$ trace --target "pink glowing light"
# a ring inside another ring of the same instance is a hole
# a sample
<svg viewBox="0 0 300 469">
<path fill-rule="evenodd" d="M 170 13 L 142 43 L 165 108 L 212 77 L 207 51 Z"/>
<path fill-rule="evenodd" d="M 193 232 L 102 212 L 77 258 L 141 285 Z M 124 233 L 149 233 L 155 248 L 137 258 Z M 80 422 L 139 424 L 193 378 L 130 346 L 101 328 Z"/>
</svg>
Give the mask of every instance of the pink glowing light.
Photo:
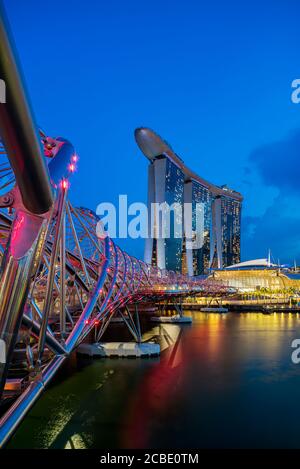
<svg viewBox="0 0 300 469">
<path fill-rule="evenodd" d="M 16 222 L 15 225 L 12 235 L 11 239 L 12 243 L 18 240 L 19 239 L 21 230 L 25 220 L 25 217 L 22 215 L 21 215 Z"/>
<path fill-rule="evenodd" d="M 68 189 L 70 185 L 68 180 L 64 179 L 60 182 L 60 187 L 65 190 L 67 190 Z"/>
</svg>

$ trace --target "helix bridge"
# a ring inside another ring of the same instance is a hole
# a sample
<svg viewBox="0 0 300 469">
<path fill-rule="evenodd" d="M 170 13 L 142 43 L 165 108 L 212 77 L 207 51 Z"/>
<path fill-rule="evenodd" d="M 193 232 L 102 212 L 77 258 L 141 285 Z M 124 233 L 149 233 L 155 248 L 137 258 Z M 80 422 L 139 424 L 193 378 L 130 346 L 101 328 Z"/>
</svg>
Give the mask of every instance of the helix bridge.
<svg viewBox="0 0 300 469">
<path fill-rule="evenodd" d="M 78 156 L 72 144 L 64 138 L 48 136 L 44 131 L 37 130 L 23 85 L 4 12 L 0 8 L 0 77 L 5 79 L 7 92 L 7 102 L 0 105 L 0 231 L 0 254 L 1 260 L 0 283 L 0 446 L 4 445 L 66 359 L 93 332 L 98 342 L 116 313 L 120 311 L 135 340 L 140 340 L 140 332 L 131 314 L 130 305 L 161 302 L 169 298 L 179 298 L 189 295 L 220 295 L 227 292 L 222 283 L 211 279 L 196 279 L 148 265 L 123 251 L 111 238 L 97 235 L 98 216 L 91 209 L 73 206 L 70 199 L 72 176 L 78 165 Z"/>
</svg>

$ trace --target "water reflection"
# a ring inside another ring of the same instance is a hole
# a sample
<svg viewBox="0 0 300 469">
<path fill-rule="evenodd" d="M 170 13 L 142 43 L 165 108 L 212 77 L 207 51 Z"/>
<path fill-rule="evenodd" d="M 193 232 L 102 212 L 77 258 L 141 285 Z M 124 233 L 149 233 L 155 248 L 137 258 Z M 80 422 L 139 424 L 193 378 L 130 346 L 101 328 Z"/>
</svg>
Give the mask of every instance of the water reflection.
<svg viewBox="0 0 300 469">
<path fill-rule="evenodd" d="M 290 359 L 292 339 L 300 337 L 299 314 L 280 314 L 265 315 L 258 313 L 229 314 L 193 313 L 193 326 L 169 324 L 159 325 L 146 331 L 144 337 L 159 340 L 163 351 L 160 358 L 147 360 L 111 359 L 94 361 L 54 384 L 32 410 L 10 443 L 8 447 L 79 448 L 103 448 L 128 447 L 133 448 L 158 447 L 300 447 L 297 435 L 297 423 L 300 417 L 298 398 L 300 386 L 300 365 L 293 365 Z"/>
</svg>

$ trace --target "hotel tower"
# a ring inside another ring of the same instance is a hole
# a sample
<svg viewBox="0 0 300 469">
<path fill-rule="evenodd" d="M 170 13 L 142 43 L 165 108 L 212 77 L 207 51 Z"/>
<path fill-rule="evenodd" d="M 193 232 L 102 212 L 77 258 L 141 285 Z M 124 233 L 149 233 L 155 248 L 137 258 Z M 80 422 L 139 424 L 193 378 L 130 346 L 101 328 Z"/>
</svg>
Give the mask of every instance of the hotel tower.
<svg viewBox="0 0 300 469">
<path fill-rule="evenodd" d="M 147 128 L 137 128 L 135 132 L 135 139 L 140 149 L 149 160 L 148 175 L 148 237 L 145 243 L 145 261 L 161 268 L 178 272 L 187 273 L 191 276 L 203 275 L 211 268 L 223 268 L 240 262 L 240 236 L 242 195 L 226 186 L 219 187 L 208 182 L 187 168 L 182 160 L 172 149 L 169 144 L 153 131 Z M 168 229 L 163 225 L 169 220 Z"/>
</svg>

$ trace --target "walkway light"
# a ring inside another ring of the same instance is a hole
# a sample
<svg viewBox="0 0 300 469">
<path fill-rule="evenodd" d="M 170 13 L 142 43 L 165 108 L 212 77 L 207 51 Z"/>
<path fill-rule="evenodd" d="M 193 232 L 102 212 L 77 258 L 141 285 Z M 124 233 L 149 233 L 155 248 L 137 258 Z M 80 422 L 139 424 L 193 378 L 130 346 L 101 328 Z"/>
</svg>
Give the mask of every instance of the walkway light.
<svg viewBox="0 0 300 469">
<path fill-rule="evenodd" d="M 60 187 L 65 190 L 69 188 L 69 181 L 66 179 L 62 179 L 60 183 Z"/>
</svg>

